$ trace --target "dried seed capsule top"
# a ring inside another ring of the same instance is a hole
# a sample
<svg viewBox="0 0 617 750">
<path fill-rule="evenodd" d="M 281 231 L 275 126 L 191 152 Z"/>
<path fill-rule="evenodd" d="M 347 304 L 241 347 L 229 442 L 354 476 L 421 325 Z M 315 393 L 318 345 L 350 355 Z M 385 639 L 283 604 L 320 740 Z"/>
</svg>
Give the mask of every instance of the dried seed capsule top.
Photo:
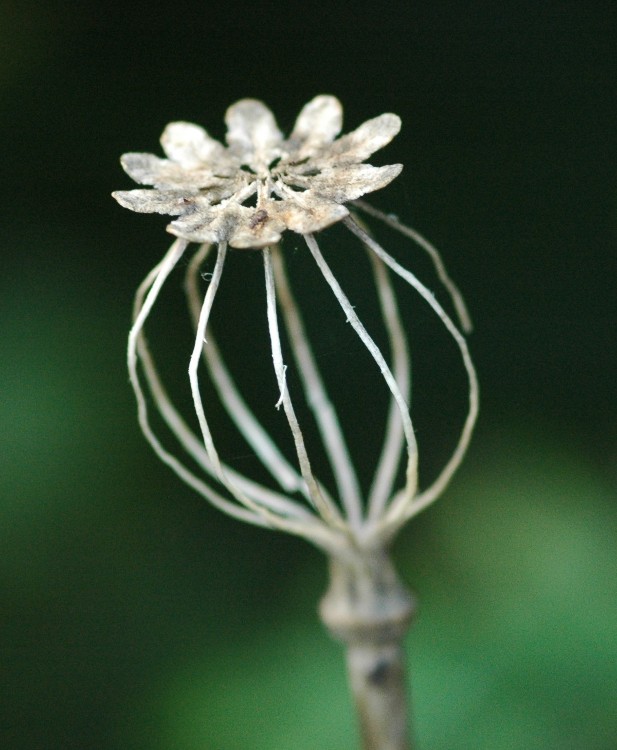
<svg viewBox="0 0 617 750">
<path fill-rule="evenodd" d="M 120 159 L 124 169 L 135 182 L 154 188 L 114 192 L 114 197 L 123 206 L 137 212 L 169 214 L 180 217 L 167 226 L 172 234 L 192 242 L 226 242 L 234 248 L 260 248 L 276 243 L 286 229 L 302 234 L 314 233 L 346 217 L 349 211 L 343 204 L 387 185 L 401 172 L 402 164 L 375 167 L 361 162 L 391 141 L 400 129 L 400 118 L 393 114 L 385 114 L 367 121 L 349 134 L 338 137 L 342 127 L 342 106 L 336 97 L 320 94 L 301 110 L 291 134 L 285 139 L 269 109 L 260 101 L 244 98 L 228 108 L 225 119 L 227 127 L 226 146 L 211 138 L 203 128 L 187 122 L 176 122 L 168 125 L 160 138 L 166 159 L 145 153 L 127 153 Z"/>
</svg>

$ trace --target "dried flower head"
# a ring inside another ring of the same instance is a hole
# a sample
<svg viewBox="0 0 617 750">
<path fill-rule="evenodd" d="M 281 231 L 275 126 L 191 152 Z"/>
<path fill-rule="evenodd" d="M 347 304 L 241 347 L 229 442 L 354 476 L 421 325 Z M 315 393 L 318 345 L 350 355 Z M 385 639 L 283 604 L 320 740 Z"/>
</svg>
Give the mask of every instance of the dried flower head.
<svg viewBox="0 0 617 750">
<path fill-rule="evenodd" d="M 171 233 L 193 242 L 226 242 L 233 248 L 260 248 L 278 242 L 285 228 L 303 234 L 317 232 L 347 216 L 349 212 L 343 204 L 385 186 L 401 172 L 402 165 L 375 167 L 361 163 L 392 139 L 400 130 L 400 119 L 394 114 L 384 114 L 366 122 L 353 132 L 335 140 L 342 128 L 342 106 L 333 96 L 318 96 L 303 108 L 289 137 L 284 139 L 270 110 L 260 101 L 244 99 L 231 106 L 226 112 L 227 148 L 210 137 L 204 129 L 191 123 L 177 122 L 168 125 L 160 140 L 167 159 L 144 153 L 129 153 L 122 156 L 122 166 L 130 177 L 140 184 L 153 185 L 154 189 L 113 193 L 120 205 L 139 212 L 179 215 L 167 228 Z"/>
<path fill-rule="evenodd" d="M 303 108 L 288 139 L 283 138 L 270 111 L 260 101 L 242 100 L 227 110 L 227 147 L 209 137 L 200 126 L 174 122 L 163 131 L 162 143 L 167 159 L 141 153 L 124 154 L 121 165 L 134 180 L 154 188 L 113 193 L 121 205 L 138 212 L 155 212 L 179 216 L 167 229 L 178 237 L 160 263 L 147 276 L 137 292 L 128 349 L 129 376 L 136 395 L 140 427 L 159 457 L 206 499 L 235 518 L 301 535 L 332 555 L 344 556 L 359 547 L 382 548 L 403 524 L 439 496 L 461 462 L 471 436 L 478 408 L 478 382 L 464 335 L 471 327 L 466 308 L 436 249 L 413 230 L 357 198 L 387 185 L 402 170 L 400 165 L 375 167 L 361 163 L 395 136 L 401 126 L 398 116 L 384 113 L 340 138 L 342 107 L 333 96 L 318 96 Z M 363 496 L 343 430 L 316 363 L 278 243 L 285 228 L 300 234 L 349 322 L 377 365 L 392 399 L 385 422 L 383 447 L 369 491 Z M 409 407 L 410 374 L 407 342 L 390 271 L 412 287 L 432 309 L 457 344 L 469 382 L 469 407 L 460 437 L 450 459 L 430 486 L 418 491 L 418 450 Z M 262 250 L 266 288 L 266 315 L 278 392 L 277 408 L 282 407 L 290 429 L 298 465 L 292 466 L 249 408 L 219 352 L 209 322 L 229 246 Z M 191 242 L 203 243 L 187 265 L 185 291 L 196 335 L 188 372 L 199 433 L 193 431 L 170 399 L 144 335 L 144 327 L 164 283 Z M 389 343 L 390 364 L 368 332 L 322 254 L 314 233 L 340 220 L 363 244 L 371 261 L 375 287 Z M 203 362 L 222 403 L 237 428 L 274 480 L 275 487 L 260 485 L 236 471 L 219 457 L 203 403 L 199 369 Z M 455 324 L 431 291 L 387 252 L 345 206 L 346 202 L 410 238 L 428 253 L 457 313 L 459 325 Z M 335 495 L 314 473 L 288 386 L 279 329 L 277 303 L 283 317 L 302 389 L 320 432 L 336 484 Z M 168 428 L 199 472 L 169 451 L 152 430 L 148 409 L 150 398 Z M 218 252 L 205 294 L 200 293 L 201 269 L 214 244 Z M 394 491 L 401 459 L 405 461 L 405 485 Z"/>
</svg>

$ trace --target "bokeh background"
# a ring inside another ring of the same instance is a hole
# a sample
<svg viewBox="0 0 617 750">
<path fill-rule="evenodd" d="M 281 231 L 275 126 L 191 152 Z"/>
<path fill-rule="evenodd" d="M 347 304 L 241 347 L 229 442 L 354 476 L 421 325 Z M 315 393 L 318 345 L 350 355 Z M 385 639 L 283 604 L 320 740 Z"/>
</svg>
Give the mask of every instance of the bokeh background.
<svg viewBox="0 0 617 750">
<path fill-rule="evenodd" d="M 286 130 L 303 104 L 319 92 L 334 93 L 345 103 L 347 129 L 386 110 L 402 116 L 404 130 L 374 163 L 404 162 L 405 171 L 374 203 L 412 223 L 441 247 L 452 274 L 466 294 L 476 325 L 471 344 L 482 381 L 482 417 L 467 461 L 443 499 L 409 526 L 394 548 L 399 567 L 421 603 L 408 646 L 418 747 L 428 750 L 613 750 L 617 745 L 617 547 L 615 366 L 617 198 L 617 41 L 614 2 L 314 4 L 178 2 L 160 9 L 154 4 L 0 2 L 1 275 L 0 398 L 0 746 L 9 750 L 240 750 L 346 750 L 357 745 L 340 650 L 323 632 L 314 610 L 327 582 L 321 554 L 300 541 L 238 524 L 211 509 L 158 463 L 138 431 L 123 358 L 134 288 L 168 247 L 164 218 L 133 215 L 114 204 L 108 193 L 132 187 L 117 161 L 124 151 L 155 151 L 165 123 L 178 119 L 197 121 L 222 138 L 224 109 L 244 95 L 266 100 Z M 440 329 L 409 307 L 423 475 L 428 482 L 451 447 L 464 404 L 464 383 Z M 266 415 L 278 396 L 267 366 L 259 256 L 233 255 L 218 331 L 230 363 Z M 333 308 L 314 291 L 316 348 L 340 398 L 353 426 L 354 448 L 365 473 L 372 467 L 380 395 Z M 173 295 L 181 281 L 174 279 L 155 338 L 179 393 L 191 336 Z M 324 245 L 362 311 L 364 276 L 340 252 L 335 229 Z M 250 474 L 260 472 L 246 447 L 220 426 L 225 455 Z M 434 286 L 431 268 L 417 251 L 386 236 L 394 253 Z M 290 264 L 311 279 L 302 245 L 292 238 L 286 246 Z"/>
</svg>

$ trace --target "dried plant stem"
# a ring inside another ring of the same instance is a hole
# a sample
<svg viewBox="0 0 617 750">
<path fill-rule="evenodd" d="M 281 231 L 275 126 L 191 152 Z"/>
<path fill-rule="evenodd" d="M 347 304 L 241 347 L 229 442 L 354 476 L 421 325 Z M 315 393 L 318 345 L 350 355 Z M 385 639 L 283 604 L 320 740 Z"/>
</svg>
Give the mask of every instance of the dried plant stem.
<svg viewBox="0 0 617 750">
<path fill-rule="evenodd" d="M 466 333 L 470 333 L 473 328 L 472 322 L 464 300 L 460 291 L 447 272 L 445 265 L 437 248 L 418 232 L 402 223 L 394 216 L 383 212 L 363 200 L 355 200 L 354 205 L 366 213 L 382 221 L 393 229 L 408 237 L 425 251 L 429 256 L 440 280 L 444 287 L 448 292 L 456 311 L 461 327 Z"/>
<path fill-rule="evenodd" d="M 438 302 L 432 292 L 412 273 L 401 265 L 378 243 L 361 228 L 352 218 L 348 217 L 344 222 L 347 227 L 395 273 L 416 290 L 438 316 L 458 347 L 468 378 L 468 411 L 459 440 L 450 458 L 438 476 L 429 487 L 417 495 L 406 487 L 392 499 L 386 512 L 380 521 L 380 531 L 382 539 L 392 538 L 408 519 L 420 512 L 440 496 L 461 463 L 471 439 L 479 408 L 479 386 L 476 371 L 465 338 Z"/>
<path fill-rule="evenodd" d="M 367 253 L 372 266 L 376 288 L 390 345 L 393 375 L 407 403 L 410 404 L 411 390 L 411 359 L 405 331 L 398 307 L 396 296 L 386 266 L 374 253 L 367 249 Z M 376 523 L 391 495 L 401 457 L 405 439 L 403 427 L 396 402 L 393 397 L 390 402 L 382 450 L 369 493 L 368 512 L 368 524 Z"/>
<path fill-rule="evenodd" d="M 163 260 L 145 278 L 136 293 L 133 317 L 134 324 L 129 337 L 128 355 L 129 377 L 137 398 L 139 422 L 144 434 L 159 457 L 177 473 L 179 477 L 215 506 L 233 517 L 261 526 L 269 526 L 301 536 L 326 551 L 337 548 L 337 535 L 310 511 L 290 499 L 239 474 L 226 464 L 219 464 L 226 476 L 237 489 L 234 497 L 246 507 L 234 504 L 214 490 L 193 473 L 186 465 L 167 450 L 155 435 L 150 424 L 146 394 L 142 386 L 138 365 L 140 365 L 145 382 L 158 412 L 173 435 L 191 458 L 212 478 L 217 477 L 217 469 L 212 463 L 204 445 L 181 417 L 168 395 L 144 335 L 144 324 L 165 280 L 185 250 L 187 243 L 177 239 Z M 193 300 L 197 307 L 196 318 L 200 316 L 201 304 Z M 189 270 L 194 270 L 189 263 Z"/>
<path fill-rule="evenodd" d="M 309 406 L 313 412 L 333 471 L 339 494 L 351 528 L 355 531 L 359 530 L 362 520 L 362 501 L 359 483 L 335 408 L 328 395 L 307 335 L 302 318 L 288 279 L 282 254 L 279 247 L 275 245 L 272 249 L 272 261 L 278 302 L 282 311 L 289 336 L 289 340 Z"/>
<path fill-rule="evenodd" d="M 413 497 L 417 488 L 418 476 L 418 447 L 407 403 L 403 394 L 390 368 L 387 364 L 381 352 L 362 323 L 331 270 L 321 252 L 314 235 L 306 234 L 304 238 L 324 278 L 332 290 L 345 314 L 348 321 L 378 366 L 383 377 L 397 405 L 402 422 L 407 445 L 406 494 Z M 369 243 L 364 243 L 370 247 Z"/>
<path fill-rule="evenodd" d="M 276 406 L 282 405 L 287 420 L 294 440 L 299 465 L 308 490 L 311 502 L 322 518 L 336 528 L 344 528 L 344 522 L 338 508 L 323 492 L 313 473 L 306 448 L 303 435 L 298 422 L 288 389 L 286 379 L 286 367 L 283 360 L 276 306 L 276 292 L 271 252 L 269 248 L 262 249 L 265 275 L 268 325 L 274 369 L 280 393 L 279 401 Z"/>
<path fill-rule="evenodd" d="M 357 709 L 362 741 L 362 750 L 412 750 L 412 744 L 408 728 L 404 657 L 402 642 L 413 613 L 413 599 L 401 582 L 386 552 L 382 550 L 364 550 L 346 559 L 330 558 L 330 586 L 321 603 L 320 612 L 322 620 L 333 637 L 343 642 L 347 649 L 347 664 L 349 684 Z"/>
<path fill-rule="evenodd" d="M 264 466 L 272 475 L 286 493 L 302 492 L 308 499 L 308 492 L 300 474 L 286 459 L 245 402 L 224 362 L 210 326 L 208 332 L 208 346 L 204 346 L 202 353 L 218 395 L 227 412 L 241 434 L 257 455 Z M 185 280 L 185 288 L 189 310 L 195 330 L 198 324 L 202 303 L 202 296 L 199 285 L 201 267 L 212 247 L 204 243 L 188 262 Z"/>
</svg>

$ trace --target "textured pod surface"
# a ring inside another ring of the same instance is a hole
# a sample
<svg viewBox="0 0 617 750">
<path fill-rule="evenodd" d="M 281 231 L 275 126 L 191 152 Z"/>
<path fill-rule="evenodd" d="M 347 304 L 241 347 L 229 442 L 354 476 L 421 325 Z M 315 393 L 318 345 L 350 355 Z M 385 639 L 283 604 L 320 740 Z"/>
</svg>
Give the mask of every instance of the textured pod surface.
<svg viewBox="0 0 617 750">
<path fill-rule="evenodd" d="M 180 216 L 167 227 L 172 234 L 193 242 L 226 242 L 234 248 L 260 248 L 276 243 L 286 229 L 302 234 L 314 233 L 346 217 L 349 213 L 343 204 L 386 186 L 401 172 L 402 165 L 375 167 L 361 163 L 390 142 L 400 129 L 400 120 L 395 114 L 385 114 L 367 121 L 351 133 L 336 139 L 342 128 L 342 106 L 335 97 L 323 95 L 314 98 L 303 108 L 288 139 L 284 138 L 270 110 L 259 100 L 243 99 L 229 107 L 225 117 L 227 147 L 212 138 L 200 126 L 185 122 L 170 123 L 160 139 L 167 159 L 144 153 L 127 153 L 120 161 L 129 176 L 141 185 L 153 185 L 152 189 L 114 192 L 114 197 L 122 206 L 141 213 L 159 213 Z"/>
</svg>

